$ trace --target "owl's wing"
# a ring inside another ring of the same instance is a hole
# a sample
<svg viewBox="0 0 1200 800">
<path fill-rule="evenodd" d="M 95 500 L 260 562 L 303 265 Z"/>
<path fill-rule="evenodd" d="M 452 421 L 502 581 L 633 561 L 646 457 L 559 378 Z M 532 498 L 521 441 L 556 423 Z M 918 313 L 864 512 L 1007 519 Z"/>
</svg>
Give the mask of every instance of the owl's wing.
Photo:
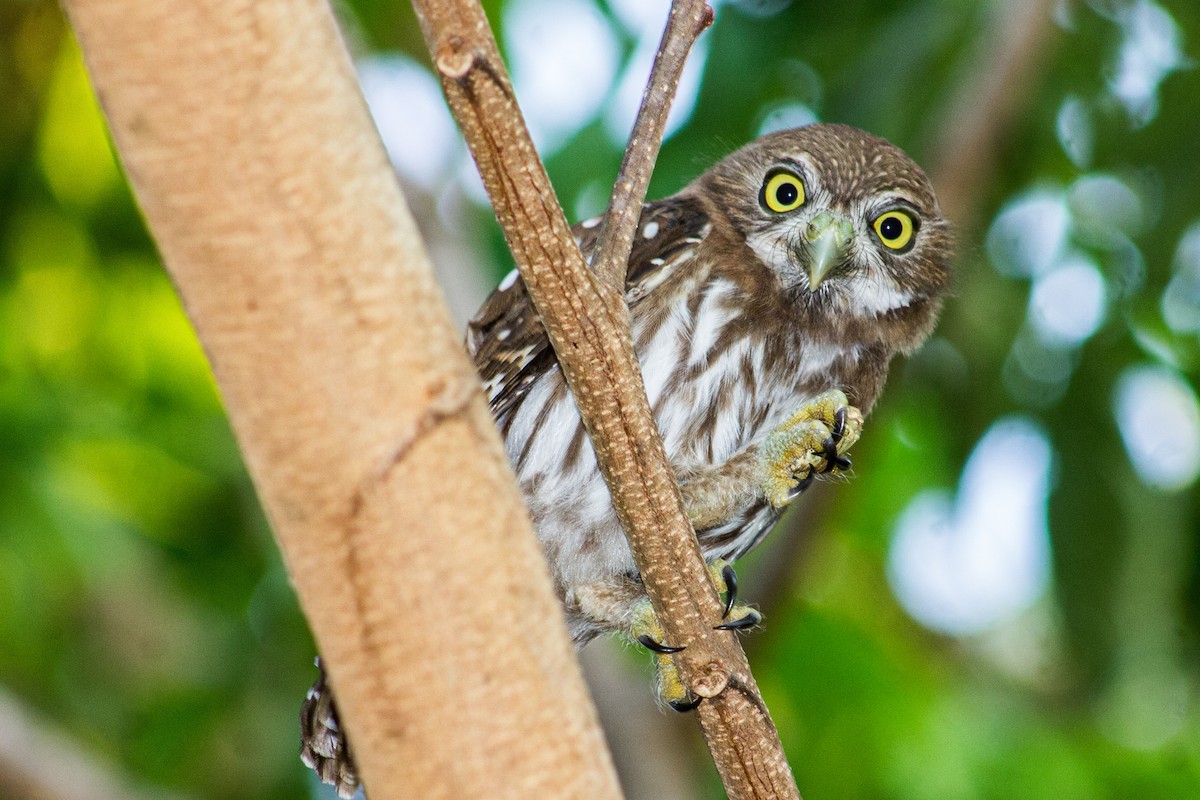
<svg viewBox="0 0 1200 800">
<path fill-rule="evenodd" d="M 466 345 L 485 388 L 493 415 L 502 427 L 511 413 L 522 401 L 529 388 L 540 376 L 558 366 L 544 329 L 534 310 L 523 281 L 514 271 L 488 298 L 468 326 Z M 708 230 L 708 218 L 698 202 L 688 197 L 674 197 L 646 204 L 642 212 L 632 248 L 626 286 L 626 298 L 631 308 L 650 293 L 683 261 Z M 590 260 L 599 232 L 599 217 L 574 225 L 572 231 L 586 259 Z"/>
</svg>

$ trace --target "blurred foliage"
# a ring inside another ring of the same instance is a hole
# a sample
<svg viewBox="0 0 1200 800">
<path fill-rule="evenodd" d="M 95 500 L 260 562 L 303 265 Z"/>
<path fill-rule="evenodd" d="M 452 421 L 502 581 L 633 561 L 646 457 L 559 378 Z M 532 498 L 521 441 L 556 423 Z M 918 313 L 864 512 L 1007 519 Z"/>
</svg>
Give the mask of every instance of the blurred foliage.
<svg viewBox="0 0 1200 800">
<path fill-rule="evenodd" d="M 1200 160 L 1195 155 L 1200 76 L 1185 58 L 1158 74 L 1149 107 L 1133 108 L 1118 92 L 1122 58 L 1162 56 L 1147 46 L 1123 51 L 1140 7 L 1171 21 L 1184 54 L 1200 52 L 1200 6 L 1181 0 L 1161 3 L 1063 0 L 1047 23 L 1051 44 L 998 147 L 977 157 L 990 168 L 972 192 L 980 217 L 962 221 L 957 290 L 932 345 L 899 366 L 856 454 L 856 480 L 837 488 L 765 631 L 749 640 L 756 669 L 806 798 L 1179 798 L 1200 796 L 1198 493 L 1193 478 L 1164 489 L 1147 480 L 1122 433 L 1115 387 L 1130 366 L 1155 365 L 1195 387 L 1200 361 L 1199 330 L 1163 316 L 1169 284 L 1186 310 L 1200 308 L 1200 259 L 1179 256 L 1186 231 L 1200 219 Z M 76 48 L 55 3 L 0 3 L 0 499 L 0 683 L 136 782 L 195 796 L 284 799 L 315 791 L 296 755 L 296 709 L 312 676 L 312 644 L 242 464 L 202 354 L 116 164 Z M 927 165 L 937 165 L 946 109 L 995 41 L 1005 5 L 943 0 L 824 3 L 745 1 L 720 5 L 693 114 L 664 148 L 650 194 L 669 194 L 795 103 L 822 119 L 850 122 L 891 138 Z M 886 562 L 895 522 L 918 492 L 955 488 L 965 460 L 995 419 L 1014 414 L 1035 421 L 1055 453 L 1048 520 L 1053 584 L 1035 603 L 973 636 L 938 636 L 904 613 L 889 587 Z M 1036 188 L 1075 198 L 1086 176 L 1114 176 L 1135 195 L 1136 220 L 1097 234 L 1075 203 L 1070 247 L 1104 276 L 1104 314 L 1095 331 L 1068 347 L 1039 344 L 1041 356 L 1066 366 L 1031 376 L 1018 346 L 1031 335 L 1031 276 L 1009 268 L 988 236 L 1004 210 Z M 621 151 L 597 118 L 573 131 L 546 159 L 567 209 L 583 214 L 600 210 Z M 336 7 L 356 57 L 396 51 L 426 63 L 411 9 L 404 3 L 357 0 Z M 486 208 L 445 198 L 473 196 L 467 184 L 452 176 L 434 204 L 466 241 L 482 242 L 493 282 L 510 265 Z M 636 36 L 612 22 L 623 58 L 636 49 Z M 510 3 L 488 2 L 489 13 L 502 31 Z"/>
</svg>

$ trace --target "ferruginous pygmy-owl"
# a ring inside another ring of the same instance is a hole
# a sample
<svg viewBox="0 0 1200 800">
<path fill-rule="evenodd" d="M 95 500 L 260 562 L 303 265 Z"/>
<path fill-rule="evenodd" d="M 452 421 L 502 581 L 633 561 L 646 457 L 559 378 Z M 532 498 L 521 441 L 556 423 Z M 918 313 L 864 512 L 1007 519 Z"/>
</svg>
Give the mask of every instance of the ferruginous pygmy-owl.
<svg viewBox="0 0 1200 800">
<path fill-rule="evenodd" d="M 906 154 L 885 140 L 845 125 L 817 124 L 764 136 L 725 158 L 676 195 L 644 206 L 629 262 L 626 288 L 634 338 L 648 397 L 706 560 L 735 560 L 760 542 L 787 503 L 817 474 L 847 469 L 846 452 L 882 390 L 891 358 L 916 348 L 932 330 L 949 281 L 950 236 L 929 180 Z M 467 341 L 546 555 L 577 647 L 604 631 L 628 631 L 662 653 L 633 560 L 571 395 L 523 284 L 514 271 L 487 300 L 469 327 Z M 302 711 L 305 761 L 347 796 L 357 784 L 323 674 Z M 726 628 L 744 627 L 758 621 L 757 613 L 728 599 Z M 573 229 L 586 257 L 594 247 L 599 219 L 590 219 Z M 687 706 L 680 687 L 664 679 L 664 695 L 673 705 Z M 721 590 L 732 571 L 718 567 L 713 574 Z"/>
</svg>

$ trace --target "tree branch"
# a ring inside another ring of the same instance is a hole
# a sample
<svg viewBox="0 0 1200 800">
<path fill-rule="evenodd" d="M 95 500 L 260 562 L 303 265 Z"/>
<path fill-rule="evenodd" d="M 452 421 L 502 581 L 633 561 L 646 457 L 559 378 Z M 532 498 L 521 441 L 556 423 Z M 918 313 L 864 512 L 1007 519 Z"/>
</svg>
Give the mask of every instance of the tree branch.
<svg viewBox="0 0 1200 800">
<path fill-rule="evenodd" d="M 610 285 L 623 290 L 629 256 L 647 189 L 663 138 L 668 117 L 687 57 L 696 39 L 713 22 L 713 10 L 705 0 L 674 0 L 630 137 L 599 232 L 592 262 L 593 270 Z"/>
<path fill-rule="evenodd" d="M 698 708 L 699 720 L 730 798 L 799 798 L 791 771 L 743 653 L 733 634 L 712 629 L 722 612 L 649 408 L 629 329 L 629 313 L 620 290 L 587 269 L 525 127 L 486 17 L 475 0 L 412 0 L 449 104 L 472 152 L 509 245 L 577 403 L 649 597 L 671 644 L 687 646 L 675 659 L 688 689 L 705 700 Z"/>
<path fill-rule="evenodd" d="M 337 692 L 340 712 L 372 798 L 555 797 L 616 798 L 620 792 L 538 546 L 471 364 L 465 355 L 360 93 L 328 6 L 323 0 L 67 0 L 66 5 L 135 193 L 213 365 L 231 420 Z"/>
</svg>

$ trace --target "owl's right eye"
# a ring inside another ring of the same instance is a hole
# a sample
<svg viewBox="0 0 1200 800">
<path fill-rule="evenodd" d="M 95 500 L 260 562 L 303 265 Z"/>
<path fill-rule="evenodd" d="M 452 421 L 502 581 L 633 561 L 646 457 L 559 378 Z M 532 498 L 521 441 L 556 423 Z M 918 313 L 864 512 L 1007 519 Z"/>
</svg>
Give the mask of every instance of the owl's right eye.
<svg viewBox="0 0 1200 800">
<path fill-rule="evenodd" d="M 794 210 L 805 203 L 805 191 L 803 183 L 799 177 L 789 172 L 778 172 L 768 177 L 763 186 L 760 196 L 760 202 L 771 211 L 778 213 L 785 213 Z"/>
</svg>

